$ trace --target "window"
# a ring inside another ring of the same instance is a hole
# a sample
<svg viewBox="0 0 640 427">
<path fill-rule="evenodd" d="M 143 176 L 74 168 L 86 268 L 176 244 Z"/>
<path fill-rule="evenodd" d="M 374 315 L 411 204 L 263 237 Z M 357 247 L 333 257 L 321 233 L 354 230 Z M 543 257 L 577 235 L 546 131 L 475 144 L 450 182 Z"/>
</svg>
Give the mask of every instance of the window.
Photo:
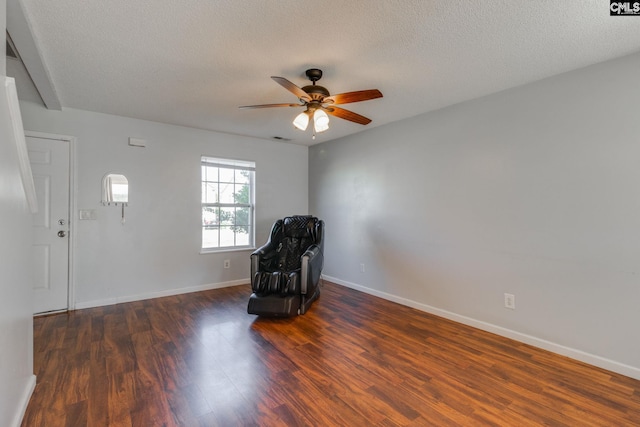
<svg viewBox="0 0 640 427">
<path fill-rule="evenodd" d="M 237 248 L 249 248 L 254 246 L 254 220 L 255 162 L 207 157 L 203 156 L 201 160 L 202 186 L 202 249 L 209 251 Z"/>
</svg>

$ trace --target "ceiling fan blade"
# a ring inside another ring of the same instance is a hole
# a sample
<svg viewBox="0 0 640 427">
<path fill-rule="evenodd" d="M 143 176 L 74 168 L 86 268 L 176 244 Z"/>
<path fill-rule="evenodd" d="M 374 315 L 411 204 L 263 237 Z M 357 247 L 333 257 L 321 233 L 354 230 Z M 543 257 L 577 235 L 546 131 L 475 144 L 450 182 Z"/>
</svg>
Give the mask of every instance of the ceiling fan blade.
<svg viewBox="0 0 640 427">
<path fill-rule="evenodd" d="M 328 97 L 323 100 L 324 103 L 337 104 L 344 104 L 369 100 L 383 97 L 382 93 L 376 89 L 369 89 L 371 90 L 366 90 L 350 92 L 339 94 L 333 95 Z"/>
<path fill-rule="evenodd" d="M 368 118 L 348 110 L 337 107 L 332 106 L 322 108 L 329 114 L 339 118 L 354 122 L 359 124 L 366 125 L 370 123 L 371 119 Z"/>
<path fill-rule="evenodd" d="M 261 108 L 282 107 L 303 107 L 304 105 L 305 104 L 284 103 L 281 103 L 277 104 L 267 104 L 255 105 L 241 106 L 237 108 L 244 109 L 252 109 Z"/>
<path fill-rule="evenodd" d="M 271 78 L 286 89 L 290 91 L 300 99 L 307 101 L 311 101 L 311 97 L 306 92 L 296 85 L 285 78 L 275 76 L 271 76 Z"/>
</svg>

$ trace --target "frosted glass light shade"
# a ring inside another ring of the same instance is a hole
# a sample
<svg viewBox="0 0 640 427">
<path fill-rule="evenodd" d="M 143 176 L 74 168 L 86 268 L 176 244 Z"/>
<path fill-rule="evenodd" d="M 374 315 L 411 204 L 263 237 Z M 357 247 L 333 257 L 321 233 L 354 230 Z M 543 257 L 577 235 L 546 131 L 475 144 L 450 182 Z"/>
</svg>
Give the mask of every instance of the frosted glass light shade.
<svg viewBox="0 0 640 427">
<path fill-rule="evenodd" d="M 327 114 L 321 109 L 317 109 L 314 114 L 314 127 L 315 131 L 319 133 L 325 131 L 329 129 L 329 118 Z"/>
<path fill-rule="evenodd" d="M 296 128 L 305 131 L 308 125 L 309 121 L 309 116 L 306 112 L 302 112 L 294 119 L 293 124 Z"/>
</svg>

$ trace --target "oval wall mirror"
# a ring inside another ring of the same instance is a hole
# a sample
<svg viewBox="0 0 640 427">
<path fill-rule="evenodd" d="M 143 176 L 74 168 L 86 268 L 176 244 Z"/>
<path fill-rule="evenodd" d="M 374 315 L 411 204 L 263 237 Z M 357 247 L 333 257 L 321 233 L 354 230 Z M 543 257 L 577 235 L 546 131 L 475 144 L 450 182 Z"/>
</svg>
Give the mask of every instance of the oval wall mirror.
<svg viewBox="0 0 640 427">
<path fill-rule="evenodd" d="M 118 174 L 108 174 L 103 177 L 102 188 L 102 202 L 107 205 L 114 204 L 116 205 L 121 204 L 126 205 L 128 202 L 128 180 L 124 175 Z"/>
</svg>

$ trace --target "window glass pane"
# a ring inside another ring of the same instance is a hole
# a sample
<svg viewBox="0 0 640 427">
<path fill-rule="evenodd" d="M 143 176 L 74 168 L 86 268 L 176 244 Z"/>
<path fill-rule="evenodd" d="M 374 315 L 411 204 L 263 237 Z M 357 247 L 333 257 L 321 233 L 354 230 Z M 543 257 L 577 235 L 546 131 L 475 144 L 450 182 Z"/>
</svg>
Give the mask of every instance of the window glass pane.
<svg viewBox="0 0 640 427">
<path fill-rule="evenodd" d="M 215 248 L 219 247 L 219 227 L 204 227 L 202 235 L 202 248 Z"/>
<path fill-rule="evenodd" d="M 220 208 L 220 224 L 225 225 L 230 225 L 228 226 L 234 225 L 235 217 L 235 208 Z"/>
<path fill-rule="evenodd" d="M 234 199 L 235 203 L 244 204 L 249 204 L 250 202 L 249 184 L 240 185 L 236 184 L 235 187 Z"/>
<path fill-rule="evenodd" d="M 203 180 L 208 181 L 218 181 L 218 169 L 217 167 L 207 166 L 203 166 Z"/>
<path fill-rule="evenodd" d="M 221 181 L 220 185 L 220 189 L 219 202 L 222 203 L 230 203 L 230 204 L 234 203 L 234 185 L 231 183 L 222 183 Z"/>
<path fill-rule="evenodd" d="M 236 238 L 236 245 L 248 246 L 250 244 L 249 240 L 248 227 L 243 227 L 244 231 L 245 232 L 236 232 L 235 236 Z"/>
<path fill-rule="evenodd" d="M 218 203 L 218 192 L 217 183 L 213 182 L 203 183 L 203 198 L 202 203 Z"/>
<path fill-rule="evenodd" d="M 220 247 L 227 247 L 235 245 L 235 234 L 231 226 L 220 226 Z"/>
<path fill-rule="evenodd" d="M 203 226 L 208 227 L 216 225 L 219 225 L 219 208 L 207 207 L 202 207 L 202 222 Z"/>
<path fill-rule="evenodd" d="M 251 172 L 250 171 L 242 170 L 236 170 L 235 173 L 235 183 L 249 183 L 249 177 Z"/>
<path fill-rule="evenodd" d="M 219 174 L 220 172 L 219 180 L 220 182 L 224 182 L 233 183 L 234 181 L 234 174 L 235 170 L 233 169 L 223 168 L 219 168 Z"/>
<path fill-rule="evenodd" d="M 250 210 L 251 209 L 247 207 L 245 208 L 237 208 L 236 210 L 235 221 L 235 225 L 240 226 L 246 226 L 250 225 L 249 216 Z"/>
</svg>

